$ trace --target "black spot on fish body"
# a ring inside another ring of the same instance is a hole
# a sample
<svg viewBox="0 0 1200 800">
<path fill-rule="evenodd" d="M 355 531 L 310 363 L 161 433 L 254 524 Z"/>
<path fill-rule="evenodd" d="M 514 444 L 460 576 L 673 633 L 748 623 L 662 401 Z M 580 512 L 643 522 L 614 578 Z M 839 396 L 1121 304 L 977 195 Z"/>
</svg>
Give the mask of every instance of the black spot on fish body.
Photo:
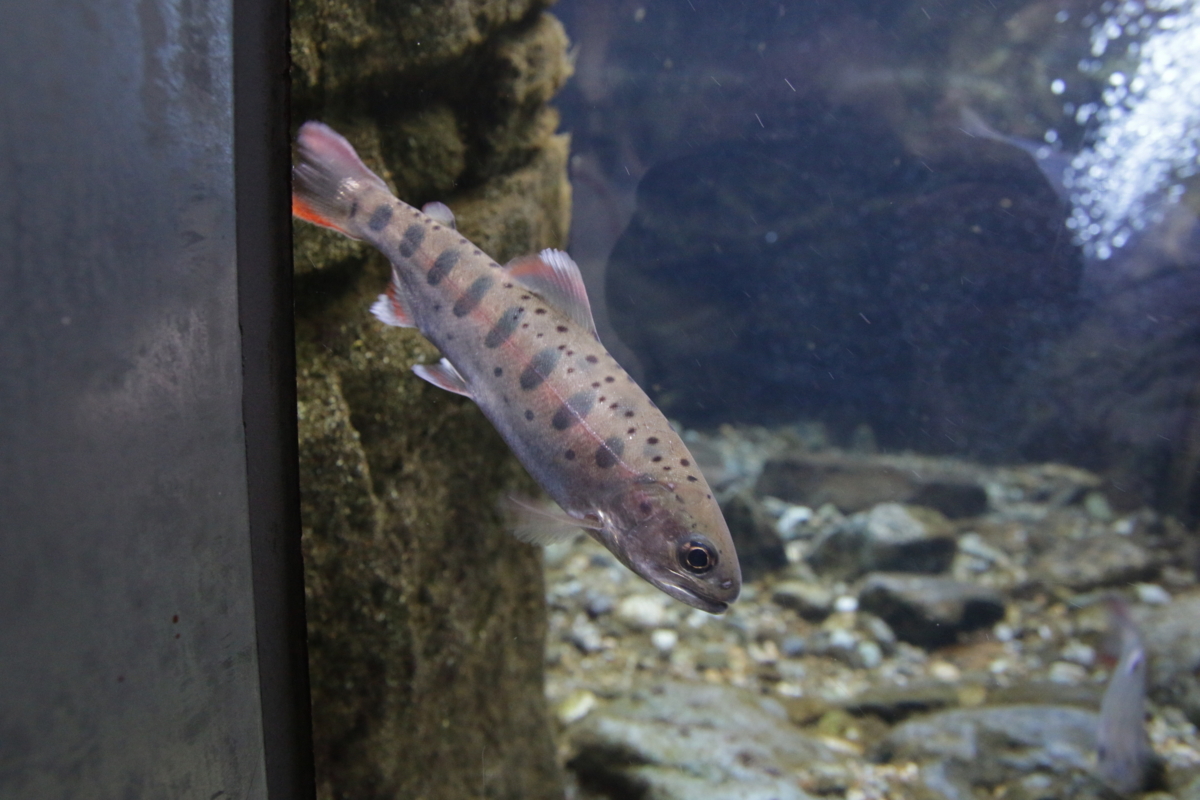
<svg viewBox="0 0 1200 800">
<path fill-rule="evenodd" d="M 493 284 L 493 279 L 487 276 L 476 279 L 455 302 L 452 311 L 455 316 L 460 318 L 469 314 L 477 308 L 482 299 L 490 290 Z"/>
<path fill-rule="evenodd" d="M 353 201 L 350 209 L 348 213 L 348 217 L 352 219 L 355 217 L 359 209 L 359 204 L 357 200 Z"/>
<path fill-rule="evenodd" d="M 427 274 L 427 281 L 429 285 L 434 286 L 441 282 L 449 273 L 457 263 L 460 257 L 459 251 L 454 248 L 449 248 L 438 255 Z"/>
<path fill-rule="evenodd" d="M 568 331 L 567 327 L 563 325 L 557 325 L 556 328 L 557 332 L 564 333 Z"/>
<path fill-rule="evenodd" d="M 390 204 L 385 204 L 376 208 L 372 214 L 368 222 L 368 227 L 371 231 L 378 232 L 382 230 L 390 221 L 393 215 L 394 211 Z"/>
<path fill-rule="evenodd" d="M 647 443 L 651 445 L 656 445 L 659 441 L 657 437 L 650 437 L 647 439 Z"/>
<path fill-rule="evenodd" d="M 685 458 L 680 460 L 680 464 L 685 467 L 690 466 L 690 463 L 688 459 Z"/>
<path fill-rule="evenodd" d="M 567 460 L 574 460 L 576 456 L 574 449 L 569 449 L 565 451 L 564 456 Z"/>
<path fill-rule="evenodd" d="M 498 347 L 509 339 L 518 326 L 522 310 L 519 306 L 507 308 L 486 335 L 484 341 L 485 347 L 492 349 Z"/>
<path fill-rule="evenodd" d="M 406 229 L 398 246 L 398 250 L 403 257 L 408 258 L 412 256 L 420 247 L 425 237 L 425 231 L 423 226 L 415 224 L 411 224 Z"/>
<path fill-rule="evenodd" d="M 589 391 L 583 391 L 575 394 L 570 397 L 557 409 L 552 418 L 552 426 L 559 431 L 566 430 L 589 413 L 594 403 L 593 394 Z"/>
<path fill-rule="evenodd" d="M 622 439 L 618 437 L 610 437 L 603 442 L 596 450 L 594 456 L 596 465 L 602 469 L 608 469 L 615 465 L 618 461 L 623 453 L 624 447 L 624 443 Z"/>
<path fill-rule="evenodd" d="M 553 347 L 540 350 L 532 358 L 520 375 L 519 384 L 522 389 L 528 391 L 536 388 L 542 384 L 546 378 L 552 373 L 558 362 L 560 353 Z"/>
<path fill-rule="evenodd" d="M 502 375 L 504 370 L 500 367 L 495 367 L 493 371 L 494 376 L 498 377 Z"/>
<path fill-rule="evenodd" d="M 698 479 L 694 476 L 688 474 L 687 479 L 690 482 L 697 482 Z"/>
<path fill-rule="evenodd" d="M 594 364 L 598 363 L 598 358 L 593 355 L 588 355 L 585 360 L 590 364 Z"/>
<path fill-rule="evenodd" d="M 524 412 L 524 416 L 527 421 L 532 421 L 535 415 L 533 411 L 528 409 Z"/>
</svg>

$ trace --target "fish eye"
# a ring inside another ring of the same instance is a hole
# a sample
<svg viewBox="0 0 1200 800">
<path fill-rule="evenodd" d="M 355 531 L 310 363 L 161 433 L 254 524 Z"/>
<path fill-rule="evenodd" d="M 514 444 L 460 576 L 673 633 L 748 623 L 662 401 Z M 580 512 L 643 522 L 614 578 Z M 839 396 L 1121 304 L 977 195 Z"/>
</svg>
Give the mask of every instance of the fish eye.
<svg viewBox="0 0 1200 800">
<path fill-rule="evenodd" d="M 702 541 L 692 539 L 683 544 L 679 552 L 679 559 L 682 566 L 694 574 L 700 575 L 711 571 L 715 566 L 718 559 L 715 551 L 712 546 Z"/>
</svg>

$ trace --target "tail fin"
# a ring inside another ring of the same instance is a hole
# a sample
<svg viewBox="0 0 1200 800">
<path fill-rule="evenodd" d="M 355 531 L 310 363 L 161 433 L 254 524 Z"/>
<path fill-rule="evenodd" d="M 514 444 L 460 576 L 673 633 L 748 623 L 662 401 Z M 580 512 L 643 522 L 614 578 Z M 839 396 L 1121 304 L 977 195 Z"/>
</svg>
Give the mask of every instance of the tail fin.
<svg viewBox="0 0 1200 800">
<path fill-rule="evenodd" d="M 351 144 L 343 137 L 323 123 L 311 121 L 301 126 L 297 137 L 299 161 L 293 168 L 292 210 L 296 217 L 352 236 L 346 223 L 356 196 L 363 186 L 374 185 L 387 191 L 387 185 L 363 164 Z"/>
</svg>

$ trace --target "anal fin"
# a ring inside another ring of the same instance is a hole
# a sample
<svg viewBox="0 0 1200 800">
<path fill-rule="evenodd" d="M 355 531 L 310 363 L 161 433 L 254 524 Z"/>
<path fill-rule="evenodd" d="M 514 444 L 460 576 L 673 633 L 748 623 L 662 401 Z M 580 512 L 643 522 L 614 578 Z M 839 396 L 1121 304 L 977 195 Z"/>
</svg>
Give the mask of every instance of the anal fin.
<svg viewBox="0 0 1200 800">
<path fill-rule="evenodd" d="M 371 313 L 384 324 L 395 327 L 416 327 L 403 299 L 399 277 L 393 270 L 393 278 L 384 294 L 379 295 L 377 299 L 370 309 Z"/>
<path fill-rule="evenodd" d="M 437 364 L 427 365 L 422 364 L 414 365 L 412 369 L 417 376 L 437 387 L 470 398 L 474 398 L 466 382 L 452 364 L 443 357 Z"/>
</svg>

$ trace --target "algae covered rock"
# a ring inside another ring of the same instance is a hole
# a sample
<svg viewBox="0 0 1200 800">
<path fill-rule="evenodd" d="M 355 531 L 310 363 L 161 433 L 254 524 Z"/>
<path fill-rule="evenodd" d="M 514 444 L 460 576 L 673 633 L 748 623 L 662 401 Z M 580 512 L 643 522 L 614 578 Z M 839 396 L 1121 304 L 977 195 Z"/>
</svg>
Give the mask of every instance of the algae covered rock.
<svg viewBox="0 0 1200 800">
<path fill-rule="evenodd" d="M 563 796 L 543 691 L 543 653 L 546 617 L 540 553 L 505 533 L 495 502 L 503 493 L 532 490 L 532 483 L 474 404 L 416 380 L 409 367 L 437 359 L 436 350 L 414 331 L 382 327 L 366 311 L 386 283 L 390 268 L 379 254 L 337 234 L 297 224 L 295 245 L 298 381 L 303 536 L 318 797 L 326 798 L 547 798 Z M 535 2 L 421 2 L 355 3 L 301 0 L 294 4 L 293 33 L 295 123 L 321 118 L 349 137 L 365 160 L 410 204 L 442 199 L 456 211 L 460 230 L 500 261 L 545 247 L 563 246 L 569 224 L 568 142 L 546 102 L 571 73 L 562 27 Z"/>
</svg>

